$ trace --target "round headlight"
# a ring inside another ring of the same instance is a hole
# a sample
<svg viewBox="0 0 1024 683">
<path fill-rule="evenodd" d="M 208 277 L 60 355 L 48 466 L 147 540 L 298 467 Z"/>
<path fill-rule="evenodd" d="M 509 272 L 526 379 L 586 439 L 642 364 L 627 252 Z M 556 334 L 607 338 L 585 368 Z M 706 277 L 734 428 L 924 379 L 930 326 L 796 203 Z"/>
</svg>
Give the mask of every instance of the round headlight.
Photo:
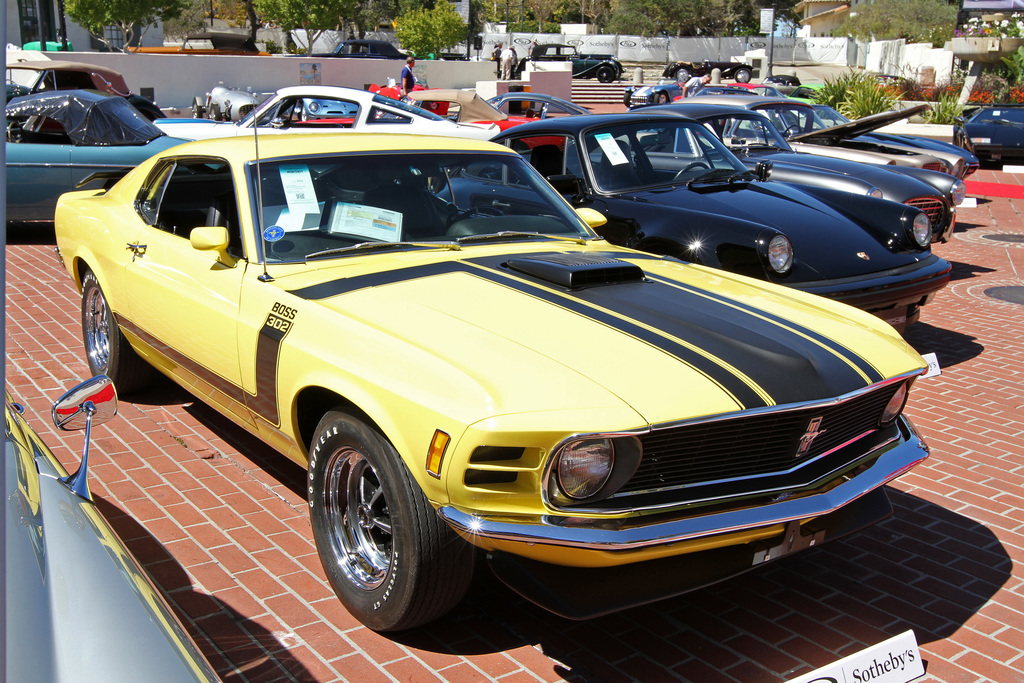
<svg viewBox="0 0 1024 683">
<path fill-rule="evenodd" d="M 951 195 L 954 206 L 960 205 L 966 197 L 966 186 L 964 182 L 957 180 L 951 189 Z"/>
<path fill-rule="evenodd" d="M 962 158 L 957 160 L 954 164 L 952 173 L 955 177 L 959 178 L 963 176 L 966 166 L 965 162 Z"/>
<path fill-rule="evenodd" d="M 887 404 L 880 419 L 880 423 L 883 425 L 891 424 L 900 414 L 906 402 L 908 394 L 908 384 L 904 382 Z"/>
<path fill-rule="evenodd" d="M 580 500 L 588 498 L 596 494 L 607 481 L 610 475 L 614 461 L 614 447 L 610 439 L 589 439 L 574 442 L 565 446 L 560 454 L 557 467 L 558 483 L 563 493 L 570 498 Z"/>
<path fill-rule="evenodd" d="M 927 215 L 923 213 L 919 213 L 914 218 L 912 226 L 912 235 L 913 239 L 917 245 L 923 248 L 928 246 L 931 241 L 931 225 Z"/>
<path fill-rule="evenodd" d="M 785 273 L 791 268 L 794 258 L 792 245 L 788 238 L 783 235 L 776 235 L 770 241 L 768 247 L 768 261 L 773 270 L 781 274 Z"/>
<path fill-rule="evenodd" d="M 881 189 L 877 187 L 871 187 L 867 193 L 867 195 L 872 197 L 879 198 L 883 198 L 883 193 Z"/>
</svg>

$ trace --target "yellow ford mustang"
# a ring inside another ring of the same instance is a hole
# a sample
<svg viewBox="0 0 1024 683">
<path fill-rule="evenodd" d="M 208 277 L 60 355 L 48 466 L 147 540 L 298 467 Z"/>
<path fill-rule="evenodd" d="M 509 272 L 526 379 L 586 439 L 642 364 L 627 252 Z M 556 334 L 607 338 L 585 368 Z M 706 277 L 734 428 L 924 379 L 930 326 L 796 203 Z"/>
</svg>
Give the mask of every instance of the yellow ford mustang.
<svg viewBox="0 0 1024 683">
<path fill-rule="evenodd" d="M 348 135 L 268 138 L 241 139 L 196 142 L 173 148 L 143 163 L 108 190 L 65 194 L 55 212 L 59 256 L 81 290 L 85 348 L 91 369 L 110 375 L 123 393 L 142 385 L 153 367 L 308 469 L 308 497 L 315 540 L 328 578 L 346 607 L 373 630 L 403 630 L 438 617 L 459 602 L 470 580 L 475 546 L 505 583 L 539 605 L 568 617 L 585 618 L 691 590 L 872 523 L 892 512 L 882 486 L 926 457 L 928 450 L 902 412 L 910 385 L 926 365 L 891 328 L 869 314 L 821 298 L 695 265 L 611 246 L 589 230 L 601 217 L 573 209 L 516 153 L 490 143 L 421 137 Z"/>
</svg>

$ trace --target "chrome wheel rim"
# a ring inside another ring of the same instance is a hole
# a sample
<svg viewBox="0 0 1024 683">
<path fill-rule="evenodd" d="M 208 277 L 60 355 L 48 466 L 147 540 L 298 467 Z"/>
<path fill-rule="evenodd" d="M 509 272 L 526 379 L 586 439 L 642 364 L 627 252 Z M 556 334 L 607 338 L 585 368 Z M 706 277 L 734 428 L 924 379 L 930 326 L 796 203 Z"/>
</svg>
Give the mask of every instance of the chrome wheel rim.
<svg viewBox="0 0 1024 683">
<path fill-rule="evenodd" d="M 335 453 L 327 465 L 323 505 L 334 554 L 338 559 L 339 567 L 353 584 L 365 590 L 373 590 L 383 584 L 390 568 L 392 553 L 392 527 L 389 507 L 377 473 L 363 455 L 354 449 L 346 447 Z"/>
<path fill-rule="evenodd" d="M 94 369 L 107 370 L 110 353 L 110 338 L 109 311 L 102 293 L 98 287 L 91 287 L 86 296 L 83 320 L 84 341 L 87 355 Z"/>
</svg>

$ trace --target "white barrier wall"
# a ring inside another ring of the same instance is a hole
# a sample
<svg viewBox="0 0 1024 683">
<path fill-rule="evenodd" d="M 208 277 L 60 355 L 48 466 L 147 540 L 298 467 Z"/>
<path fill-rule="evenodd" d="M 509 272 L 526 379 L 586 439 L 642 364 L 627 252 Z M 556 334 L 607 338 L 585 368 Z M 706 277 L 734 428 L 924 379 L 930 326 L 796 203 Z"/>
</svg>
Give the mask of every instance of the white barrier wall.
<svg viewBox="0 0 1024 683">
<path fill-rule="evenodd" d="M 152 88 L 153 98 L 160 107 L 189 108 L 194 97 L 205 98 L 206 93 L 218 84 L 244 89 L 249 86 L 255 92 L 270 92 L 286 86 L 305 84 L 340 85 L 362 89 L 371 84 L 385 85 L 389 77 L 398 81 L 404 60 L 390 60 L 337 58 L 318 59 L 300 56 L 286 56 L 168 55 L 76 52 L 70 53 L 51 53 L 8 51 L 8 62 L 21 58 L 33 61 L 41 59 L 76 61 L 109 67 L 121 73 L 132 90 L 140 94 L 144 88 Z M 494 65 L 488 62 L 417 61 L 414 71 L 419 81 L 433 88 L 473 88 L 477 81 L 494 78 Z"/>
</svg>

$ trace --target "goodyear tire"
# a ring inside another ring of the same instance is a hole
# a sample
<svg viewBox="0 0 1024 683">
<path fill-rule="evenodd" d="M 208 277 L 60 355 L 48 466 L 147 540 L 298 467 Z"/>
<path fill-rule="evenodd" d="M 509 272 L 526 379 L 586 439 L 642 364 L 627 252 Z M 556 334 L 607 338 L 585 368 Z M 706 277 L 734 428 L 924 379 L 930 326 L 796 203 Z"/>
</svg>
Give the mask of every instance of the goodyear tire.
<svg viewBox="0 0 1024 683">
<path fill-rule="evenodd" d="M 615 78 L 615 71 L 612 67 L 604 66 L 597 69 L 597 80 L 602 83 L 611 83 Z"/>
<path fill-rule="evenodd" d="M 735 81 L 741 83 L 749 83 L 751 79 L 752 75 L 751 71 L 745 68 L 741 68 L 736 71 L 734 77 Z"/>
<path fill-rule="evenodd" d="M 84 275 L 82 283 L 82 328 L 86 357 L 92 374 L 104 374 L 110 377 L 118 391 L 123 394 L 137 390 L 148 383 L 152 374 L 152 368 L 136 354 L 118 327 L 100 286 L 94 274 L 90 271 Z"/>
<path fill-rule="evenodd" d="M 455 534 L 438 516 L 390 443 L 376 431 L 346 413 L 331 411 L 319 422 L 310 451 L 308 478 L 308 497 L 313 534 L 321 561 L 334 591 L 350 613 L 371 629 L 383 632 L 404 630 L 432 621 L 453 608 L 463 597 L 472 579 L 473 555 L 471 546 Z"/>
</svg>

